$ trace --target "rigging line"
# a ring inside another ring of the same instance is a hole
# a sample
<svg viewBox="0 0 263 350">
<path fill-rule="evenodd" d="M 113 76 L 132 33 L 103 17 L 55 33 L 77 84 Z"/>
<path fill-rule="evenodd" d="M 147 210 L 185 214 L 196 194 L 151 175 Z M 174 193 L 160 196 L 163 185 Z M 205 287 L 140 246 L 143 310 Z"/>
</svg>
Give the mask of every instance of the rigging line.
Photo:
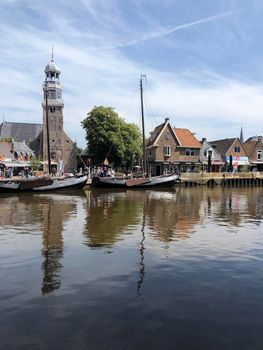
<svg viewBox="0 0 263 350">
<path fill-rule="evenodd" d="M 25 120 L 27 119 L 29 114 L 32 110 L 32 108 L 34 104 L 37 100 L 37 99 L 38 98 L 34 97 L 31 103 L 29 108 L 28 109 L 26 113 Z M 15 141 L 22 128 L 23 127 L 25 127 L 24 123 L 19 123 L 21 124 L 18 129 L 15 135 L 14 136 Z"/>
<path fill-rule="evenodd" d="M 146 107 L 148 111 L 148 114 L 150 118 L 149 118 L 151 125 L 151 129 L 154 129 L 159 122 L 159 118 L 155 115 L 154 114 L 152 110 L 148 99 L 146 95 L 145 101 L 146 103 Z M 154 122 L 153 120 L 154 118 Z"/>
<path fill-rule="evenodd" d="M 76 142 L 74 143 L 73 143 L 75 150 L 76 154 L 79 158 L 84 166 L 85 168 L 86 166 L 86 165 L 77 146 Z"/>
</svg>

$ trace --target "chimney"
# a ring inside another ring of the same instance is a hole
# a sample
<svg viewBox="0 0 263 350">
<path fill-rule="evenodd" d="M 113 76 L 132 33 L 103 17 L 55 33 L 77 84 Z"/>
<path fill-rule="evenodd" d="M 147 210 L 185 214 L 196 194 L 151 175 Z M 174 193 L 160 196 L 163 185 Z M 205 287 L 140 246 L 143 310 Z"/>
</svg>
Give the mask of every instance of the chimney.
<svg viewBox="0 0 263 350">
<path fill-rule="evenodd" d="M 169 122 L 169 118 L 165 118 L 165 123 Z"/>
</svg>

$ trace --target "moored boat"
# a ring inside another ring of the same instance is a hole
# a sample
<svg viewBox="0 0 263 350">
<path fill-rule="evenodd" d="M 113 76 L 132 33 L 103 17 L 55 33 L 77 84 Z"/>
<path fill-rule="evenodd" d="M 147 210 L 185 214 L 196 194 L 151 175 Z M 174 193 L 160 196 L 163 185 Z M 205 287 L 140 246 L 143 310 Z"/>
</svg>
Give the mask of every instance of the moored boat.
<svg viewBox="0 0 263 350">
<path fill-rule="evenodd" d="M 55 191 L 66 189 L 82 189 L 85 185 L 89 176 L 85 175 L 84 176 L 78 177 L 72 177 L 60 179 L 61 178 L 55 178 L 51 184 L 46 185 L 33 188 L 32 187 L 32 191 L 36 192 L 45 191 Z"/>
<path fill-rule="evenodd" d="M 91 184 L 93 187 L 108 188 L 125 188 L 126 186 L 126 179 L 121 177 L 94 177 Z"/>
<path fill-rule="evenodd" d="M 0 193 L 7 192 L 22 192 L 31 191 L 35 188 L 37 188 L 43 186 L 51 185 L 54 181 L 50 178 L 42 177 L 44 178 L 36 178 L 18 179 L 14 180 L 2 181 L 0 183 Z"/>
</svg>

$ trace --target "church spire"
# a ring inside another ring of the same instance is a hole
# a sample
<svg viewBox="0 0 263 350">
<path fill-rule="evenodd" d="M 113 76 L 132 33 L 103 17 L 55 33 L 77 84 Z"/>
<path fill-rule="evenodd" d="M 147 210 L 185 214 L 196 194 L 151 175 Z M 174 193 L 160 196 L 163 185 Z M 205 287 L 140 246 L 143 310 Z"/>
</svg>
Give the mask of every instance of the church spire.
<svg viewBox="0 0 263 350">
<path fill-rule="evenodd" d="M 240 142 L 243 143 L 244 142 L 243 129 L 241 124 L 240 138 Z"/>
</svg>

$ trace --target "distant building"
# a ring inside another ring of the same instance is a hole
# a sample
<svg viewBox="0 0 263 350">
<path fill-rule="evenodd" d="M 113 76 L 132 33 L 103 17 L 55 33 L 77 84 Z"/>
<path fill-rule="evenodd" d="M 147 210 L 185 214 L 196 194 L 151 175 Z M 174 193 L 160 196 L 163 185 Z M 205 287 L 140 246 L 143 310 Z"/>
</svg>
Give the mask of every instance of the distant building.
<svg viewBox="0 0 263 350">
<path fill-rule="evenodd" d="M 243 144 L 244 147 L 249 158 L 251 164 L 253 168 L 254 168 L 258 171 L 263 171 L 263 136 L 253 136 L 246 140 Z"/>
<path fill-rule="evenodd" d="M 219 152 L 215 149 L 212 146 L 204 137 L 201 142 L 202 147 L 200 151 L 200 162 L 202 163 L 204 171 L 208 171 L 208 166 L 209 158 L 210 156 L 211 164 L 211 172 L 220 172 L 222 167 L 224 164 L 224 162 L 222 162 L 222 158 Z"/>
<path fill-rule="evenodd" d="M 249 160 L 246 151 L 239 138 L 228 138 L 224 139 L 218 140 L 208 142 L 212 145 L 212 146 L 221 156 L 224 163 L 224 169 L 222 170 L 229 171 L 235 170 L 240 171 L 246 171 L 249 165 Z"/>
<path fill-rule="evenodd" d="M 71 172 L 75 170 L 77 166 L 76 145 L 67 135 L 63 129 L 63 112 L 64 104 L 62 98 L 62 88 L 59 79 L 61 71 L 60 70 L 54 61 L 53 54 L 52 55 L 51 61 L 45 68 L 45 81 L 46 91 L 48 95 L 48 114 L 50 149 L 52 163 L 65 172 Z M 47 170 L 47 127 L 45 91 L 43 91 L 43 99 L 42 103 L 43 113 L 43 124 L 21 123 L 3 122 L 0 126 L 0 139 L 13 139 L 14 141 L 23 142 L 31 148 L 36 156 L 43 159 L 45 170 Z"/>
<path fill-rule="evenodd" d="M 25 142 L 20 142 L 8 140 L 3 140 L 3 138 L 0 142 L 0 166 L 3 172 L 3 168 L 8 169 L 12 168 L 13 175 L 15 175 L 25 167 L 30 167 L 30 163 L 34 156 L 34 153 Z"/>
</svg>

